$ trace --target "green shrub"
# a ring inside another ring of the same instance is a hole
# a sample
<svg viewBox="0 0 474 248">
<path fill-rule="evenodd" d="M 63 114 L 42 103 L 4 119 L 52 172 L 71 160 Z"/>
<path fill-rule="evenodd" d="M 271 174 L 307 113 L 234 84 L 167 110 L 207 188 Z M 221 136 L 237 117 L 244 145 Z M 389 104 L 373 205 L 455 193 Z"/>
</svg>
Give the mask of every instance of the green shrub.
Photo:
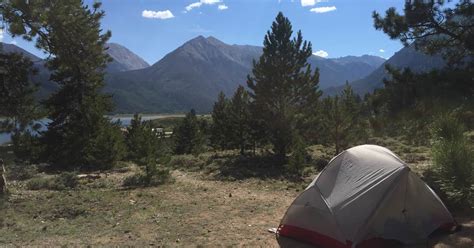
<svg viewBox="0 0 474 248">
<path fill-rule="evenodd" d="M 323 158 L 318 158 L 313 161 L 313 162 L 317 170 L 320 171 L 324 169 L 327 165 L 329 162 L 329 161 Z"/>
<path fill-rule="evenodd" d="M 144 186 L 145 184 L 145 173 L 144 173 L 141 171 L 130 176 L 125 178 L 123 182 L 123 186 L 127 187 L 131 187 Z"/>
<path fill-rule="evenodd" d="M 13 149 L 16 159 L 25 162 L 34 162 L 38 161 L 40 152 L 42 148 L 38 137 L 33 134 L 30 130 L 21 131 L 17 131 L 13 133 L 11 137 L 12 141 Z"/>
<path fill-rule="evenodd" d="M 110 123 L 109 119 L 104 121 L 106 122 L 97 130 L 95 135 L 87 144 L 84 157 L 86 160 L 86 168 L 92 165 L 94 169 L 109 169 L 113 167 L 115 163 L 125 157 L 126 153 L 126 148 L 125 141 L 118 122 L 114 123 Z"/>
<path fill-rule="evenodd" d="M 43 189 L 52 190 L 60 190 L 71 189 L 76 188 L 78 184 L 78 180 L 77 175 L 73 172 L 64 172 L 59 175 L 52 178 L 39 177 L 30 179 L 26 184 L 26 188 L 32 190 L 39 190 Z"/>
<path fill-rule="evenodd" d="M 126 139 L 125 139 L 128 151 L 128 159 L 136 163 L 142 165 L 146 165 L 148 158 L 154 158 L 159 157 L 160 153 L 162 152 L 160 147 L 162 146 L 161 138 L 152 128 L 149 123 L 141 120 L 141 116 L 136 113 L 131 121 L 131 125 L 128 127 L 127 132 Z"/>
<path fill-rule="evenodd" d="M 49 178 L 45 178 L 40 177 L 36 178 L 33 178 L 28 181 L 27 180 L 26 187 L 27 189 L 31 190 L 50 189 L 51 181 L 51 179 Z"/>
<path fill-rule="evenodd" d="M 202 159 L 202 157 L 191 155 L 177 155 L 173 157 L 169 160 L 168 164 L 171 168 L 184 169 L 195 169 L 193 168 L 199 169 L 203 169 L 206 163 L 207 162 Z"/>
<path fill-rule="evenodd" d="M 33 165 L 21 164 L 20 164 L 13 166 L 9 166 L 7 169 L 7 180 L 19 180 L 21 181 L 29 179 L 34 177 L 38 172 L 37 167 Z"/>
<path fill-rule="evenodd" d="M 459 120 L 451 116 L 441 116 L 434 124 L 432 128 L 433 138 L 432 154 L 433 156 L 433 176 L 434 188 L 441 190 L 441 195 L 450 207 L 455 208 L 459 208 L 474 207 L 472 200 L 474 197 L 474 150 L 470 146 L 467 139 L 463 134 L 464 127 Z"/>
<path fill-rule="evenodd" d="M 64 172 L 55 178 L 53 186 L 55 187 L 52 189 L 61 190 L 68 188 L 76 188 L 79 182 L 77 177 L 76 173 L 72 172 Z"/>
<path fill-rule="evenodd" d="M 297 175 L 301 175 L 306 162 L 307 162 L 308 153 L 307 153 L 305 144 L 302 141 L 300 137 L 297 137 L 294 146 L 294 150 L 292 154 L 289 159 L 288 164 L 285 166 L 287 171 L 292 174 Z"/>
<path fill-rule="evenodd" d="M 157 186 L 165 183 L 171 181 L 171 175 L 169 170 L 164 168 L 159 168 L 153 163 L 146 165 L 145 171 L 140 171 L 133 175 L 126 178 L 123 183 L 123 186 L 128 187 L 142 187 Z"/>
</svg>

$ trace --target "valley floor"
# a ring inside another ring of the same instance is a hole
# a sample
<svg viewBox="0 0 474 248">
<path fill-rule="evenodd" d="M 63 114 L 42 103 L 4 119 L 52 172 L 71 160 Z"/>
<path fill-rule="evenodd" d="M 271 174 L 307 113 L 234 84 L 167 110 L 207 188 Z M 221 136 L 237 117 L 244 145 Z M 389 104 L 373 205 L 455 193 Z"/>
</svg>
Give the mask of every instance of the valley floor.
<svg viewBox="0 0 474 248">
<path fill-rule="evenodd" d="M 200 247 L 278 247 L 275 236 L 266 230 L 277 226 L 286 209 L 302 189 L 301 184 L 291 184 L 275 179 L 262 180 L 258 179 L 250 179 L 227 181 L 211 179 L 207 176 L 196 172 L 172 171 L 175 182 L 156 187 L 136 189 L 125 189 L 120 186 L 123 178 L 133 172 L 133 168 L 101 175 L 100 179 L 83 182 L 79 189 L 67 191 L 51 191 L 47 190 L 31 191 L 27 190 L 18 182 L 13 183 L 9 200 L 0 200 L 0 246 L 87 246 L 121 246 Z M 461 232 L 432 239 L 428 247 L 444 248 L 451 247 L 474 248 L 474 217 L 470 216 L 457 219 L 465 225 Z"/>
</svg>

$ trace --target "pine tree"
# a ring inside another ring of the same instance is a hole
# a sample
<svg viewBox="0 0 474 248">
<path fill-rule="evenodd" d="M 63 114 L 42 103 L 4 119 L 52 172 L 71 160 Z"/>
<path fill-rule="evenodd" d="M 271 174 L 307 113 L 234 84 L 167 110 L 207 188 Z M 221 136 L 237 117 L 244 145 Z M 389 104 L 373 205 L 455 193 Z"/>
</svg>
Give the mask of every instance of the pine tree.
<svg viewBox="0 0 474 248">
<path fill-rule="evenodd" d="M 251 118 L 252 120 L 250 109 L 250 97 L 248 93 L 243 86 L 239 86 L 231 100 L 229 115 L 230 115 L 229 120 L 231 134 L 230 139 L 232 146 L 239 149 L 241 155 L 244 155 L 246 149 L 252 145 L 251 126 Z"/>
<path fill-rule="evenodd" d="M 325 133 L 329 135 L 330 142 L 334 143 L 336 154 L 337 154 L 350 145 L 356 143 L 366 136 L 365 133 L 365 127 L 362 114 L 362 104 L 360 99 L 353 91 L 349 84 L 346 81 L 346 85 L 340 96 L 328 97 L 323 100 L 322 113 L 325 121 L 324 124 Z"/>
<path fill-rule="evenodd" d="M 392 115 L 405 110 L 411 110 L 418 108 L 425 116 L 434 107 L 441 105 L 454 105 L 454 108 L 463 105 L 471 105 L 474 94 L 474 84 L 471 76 L 474 72 L 474 25 L 474 3 L 469 0 L 459 0 L 455 4 L 450 1 L 406 1 L 402 15 L 394 8 L 389 8 L 386 12 L 386 16 L 381 16 L 378 12 L 373 12 L 374 25 L 377 30 L 381 30 L 392 39 L 398 39 L 406 46 L 414 45 L 416 49 L 428 54 L 438 54 L 443 56 L 447 63 L 446 67 L 423 73 L 417 73 L 408 69 L 398 70 L 387 65 L 386 69 L 391 75 L 390 80 L 384 80 L 385 88 L 380 95 L 387 103 L 387 107 Z M 432 119 L 426 122 L 431 123 Z"/>
<path fill-rule="evenodd" d="M 46 101 L 46 106 L 50 111 L 48 118 L 52 120 L 43 138 L 46 147 L 44 157 L 46 161 L 62 167 L 77 166 L 110 166 L 112 162 L 122 157 L 123 143 L 123 137 L 118 135 L 118 127 L 105 118 L 104 114 L 112 110 L 111 97 L 101 93 L 104 83 L 104 68 L 110 59 L 105 52 L 105 44 L 112 34 L 108 32 L 102 33 L 100 22 L 104 15 L 100 8 L 101 4 L 96 2 L 90 7 L 86 5 L 80 0 L 51 0 L 23 1 L 3 1 L 0 10 L 4 21 L 8 23 L 8 27 L 11 34 L 30 40 L 36 39 L 36 46 L 51 56 L 47 58 L 46 66 L 52 72 L 50 80 L 59 84 L 59 90 Z M 108 157 L 104 161 L 102 154 Z"/>
<path fill-rule="evenodd" d="M 18 128 L 21 130 L 25 129 L 37 116 L 37 111 L 34 96 L 37 88 L 30 80 L 31 76 L 35 74 L 36 71 L 32 68 L 33 63 L 28 58 L 16 53 L 3 53 L 0 43 L 0 115 L 7 118 L 0 127 L 0 131 L 8 132 Z"/>
<path fill-rule="evenodd" d="M 429 54 L 441 54 L 448 60 L 450 65 L 455 64 L 462 64 L 469 61 L 472 67 L 473 61 L 465 58 L 474 56 L 474 3 L 470 0 L 460 0 L 455 4 L 450 1 L 431 1 L 411 0 L 405 2 L 403 14 L 399 14 L 395 8 L 389 8 L 386 12 L 386 16 L 382 17 L 377 12 L 373 12 L 374 25 L 377 30 L 381 30 L 387 34 L 391 39 L 399 39 L 406 46 L 414 44 L 416 48 L 421 50 Z"/>
<path fill-rule="evenodd" d="M 254 118 L 259 119 L 268 133 L 268 137 L 273 146 L 275 154 L 282 159 L 286 159 L 286 154 L 291 148 L 296 131 L 303 135 L 308 128 L 309 118 L 314 115 L 321 92 L 318 88 L 319 80 L 319 72 L 317 68 L 313 73 L 307 60 L 312 54 L 311 43 L 304 41 L 300 30 L 292 40 L 293 33 L 290 21 L 280 12 L 273 23 L 264 40 L 263 54 L 258 61 L 254 61 L 252 75 L 248 76 L 248 86 L 251 90 L 250 94 L 254 102 Z"/>
<path fill-rule="evenodd" d="M 203 151 L 204 141 L 204 136 L 202 131 L 200 128 L 200 123 L 197 117 L 194 109 L 192 109 L 185 117 L 181 123 L 177 127 L 173 132 L 175 143 L 175 154 L 198 154 Z"/>
<path fill-rule="evenodd" d="M 474 102 L 474 85 L 472 77 L 474 73 L 474 11 L 474 3 L 470 0 L 446 1 L 413 1 L 406 1 L 402 14 L 394 8 L 389 8 L 384 17 L 374 11 L 373 16 L 375 28 L 384 32 L 392 39 L 398 39 L 406 46 L 414 46 L 417 50 L 431 55 L 436 54 L 441 55 L 446 61 L 446 67 L 435 69 L 429 72 L 413 72 L 409 68 L 401 69 L 393 68 L 387 65 L 386 69 L 390 75 L 389 80 L 384 80 L 385 87 L 372 96 L 375 101 L 383 103 L 379 107 L 387 112 L 379 115 L 379 119 L 386 118 L 392 119 L 385 126 L 396 135 L 405 135 L 410 141 L 420 144 L 427 144 L 429 135 L 427 127 L 434 121 L 436 115 L 454 109 L 458 112 L 470 113 Z"/>
<path fill-rule="evenodd" d="M 32 66 L 33 64 L 29 58 L 25 57 L 21 54 L 13 53 L 4 53 L 0 43 L 0 115 L 7 118 L 0 122 L 0 133 L 4 132 L 12 134 L 13 149 L 17 159 L 24 160 L 35 160 L 38 154 L 38 140 L 29 129 L 37 130 L 40 127 L 32 122 L 39 118 L 41 114 L 34 98 L 37 88 L 31 80 L 31 76 L 35 74 L 36 70 Z"/>
<path fill-rule="evenodd" d="M 132 120 L 130 125 L 127 129 L 126 142 L 128 149 L 128 158 L 140 164 L 146 164 L 148 160 L 155 161 L 159 156 L 160 137 L 154 132 L 151 126 L 147 123 L 143 122 L 140 115 L 136 114 Z"/>
<path fill-rule="evenodd" d="M 365 141 L 368 136 L 367 130 L 366 115 L 364 115 L 364 108 L 362 100 L 360 96 L 354 93 L 352 88 L 347 81 L 345 87 L 341 95 L 341 101 L 343 105 L 344 111 L 347 116 L 347 119 L 349 123 L 348 132 L 346 135 L 346 146 L 350 145 L 354 145 L 358 143 L 365 143 Z"/>
<path fill-rule="evenodd" d="M 229 140 L 230 125 L 229 124 L 229 106 L 230 104 L 224 93 L 220 92 L 217 102 L 214 105 L 213 110 L 211 115 L 212 117 L 212 123 L 211 144 L 215 147 L 221 149 L 227 149 L 230 147 Z"/>
<path fill-rule="evenodd" d="M 306 162 L 306 159 L 308 154 L 306 148 L 307 147 L 305 143 L 302 139 L 298 134 L 295 138 L 295 142 L 293 152 L 290 157 L 287 165 L 286 168 L 289 172 L 295 175 L 301 175 Z"/>
</svg>

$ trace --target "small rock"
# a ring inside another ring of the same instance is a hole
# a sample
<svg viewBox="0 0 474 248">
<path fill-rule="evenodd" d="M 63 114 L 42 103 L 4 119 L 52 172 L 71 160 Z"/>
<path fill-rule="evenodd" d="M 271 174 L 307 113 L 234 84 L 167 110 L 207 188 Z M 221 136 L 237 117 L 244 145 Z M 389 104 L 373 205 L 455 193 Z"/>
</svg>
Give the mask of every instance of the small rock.
<svg viewBox="0 0 474 248">
<path fill-rule="evenodd" d="M 232 195 L 233 194 L 229 193 L 229 197 L 232 197 Z"/>
</svg>

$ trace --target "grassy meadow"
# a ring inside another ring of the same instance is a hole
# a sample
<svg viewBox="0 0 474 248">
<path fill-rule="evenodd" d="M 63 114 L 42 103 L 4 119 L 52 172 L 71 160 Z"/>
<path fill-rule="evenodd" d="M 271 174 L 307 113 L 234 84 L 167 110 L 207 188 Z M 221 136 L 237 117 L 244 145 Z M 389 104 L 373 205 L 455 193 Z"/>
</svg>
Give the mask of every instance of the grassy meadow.
<svg viewBox="0 0 474 248">
<path fill-rule="evenodd" d="M 88 176 L 78 180 L 77 186 L 60 190 L 43 189 L 31 190 L 34 181 L 46 181 L 55 184 L 62 175 L 39 165 L 25 170 L 12 169 L 7 161 L 7 178 L 14 178 L 9 181 L 9 197 L 0 201 L 0 246 L 124 246 L 191 247 L 278 247 L 275 236 L 266 230 L 277 225 L 290 204 L 334 154 L 333 148 L 318 145 L 309 147 L 312 163 L 307 164 L 301 177 L 287 177 L 272 165 L 272 158 L 265 158 L 262 150 L 256 158 L 239 156 L 237 151 L 209 152 L 198 155 L 176 155 L 160 166 L 171 169 L 171 180 L 162 185 L 154 187 L 123 187 L 123 180 L 141 169 L 131 162 L 120 162 L 114 169 L 98 172 L 87 172 Z M 393 138 L 373 138 L 370 142 L 388 147 L 408 163 L 412 169 L 421 175 L 430 163 L 430 152 L 428 147 L 407 145 Z M 428 247 L 474 247 L 474 215 L 467 213 L 453 213 L 464 226 L 462 231 L 454 234 L 430 238 Z M 2 156 L 8 153 L 8 147 L 2 147 Z"/>
</svg>

